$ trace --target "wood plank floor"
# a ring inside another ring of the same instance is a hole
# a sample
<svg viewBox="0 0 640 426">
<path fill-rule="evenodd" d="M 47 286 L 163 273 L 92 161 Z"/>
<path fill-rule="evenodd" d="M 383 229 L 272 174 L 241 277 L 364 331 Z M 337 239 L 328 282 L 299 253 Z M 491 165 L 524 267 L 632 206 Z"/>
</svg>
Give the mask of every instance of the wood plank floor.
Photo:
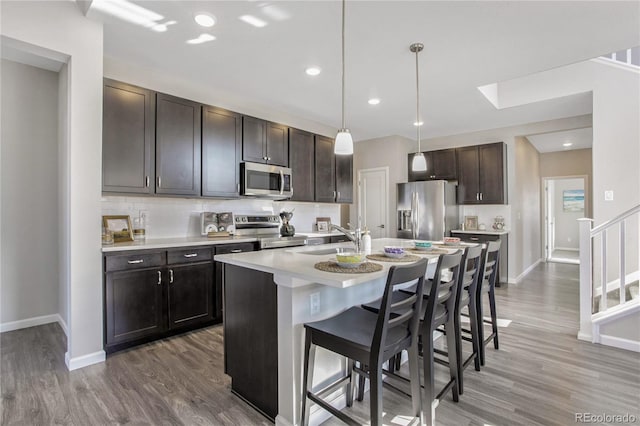
<svg viewBox="0 0 640 426">
<path fill-rule="evenodd" d="M 269 425 L 268 421 L 231 393 L 229 378 L 223 374 L 222 327 L 218 326 L 156 342 L 109 356 L 105 363 L 70 372 L 64 366 L 65 336 L 57 323 L 0 334 L 0 383 L 2 399 L 2 425 L 68 424 L 73 425 L 131 424 L 140 425 Z M 500 329 L 501 350 L 487 349 L 487 366 L 477 373 L 472 366 L 465 371 L 465 393 L 456 405 L 448 395 L 435 412 L 440 425 L 575 425 L 574 413 L 615 414 L 632 413 L 640 420 L 640 356 L 635 353 L 587 343 L 576 340 L 578 321 L 578 271 L 576 265 L 542 264 L 530 273 L 521 284 L 497 288 L 498 316 L 512 321 L 509 327 Z M 385 424 L 405 425 L 410 402 L 390 392 L 384 392 Z M 350 411 L 366 423 L 368 394 L 364 403 L 357 403 Z M 444 368 L 438 367 L 438 380 L 445 379 Z M 341 424 L 331 419 L 326 425 Z"/>
</svg>

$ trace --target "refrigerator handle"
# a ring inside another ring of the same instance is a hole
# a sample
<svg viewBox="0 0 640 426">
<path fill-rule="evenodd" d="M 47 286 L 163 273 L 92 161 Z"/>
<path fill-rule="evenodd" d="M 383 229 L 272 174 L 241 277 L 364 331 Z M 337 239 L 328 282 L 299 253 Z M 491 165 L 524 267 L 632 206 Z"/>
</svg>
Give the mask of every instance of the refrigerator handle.
<svg viewBox="0 0 640 426">
<path fill-rule="evenodd" d="M 414 204 L 416 205 L 415 210 L 415 233 L 416 237 L 413 239 L 418 238 L 420 229 L 419 228 L 419 204 L 420 206 L 419 194 L 417 191 L 415 194 L 416 203 Z"/>
<path fill-rule="evenodd" d="M 413 239 L 416 239 L 416 225 L 417 227 L 416 220 L 417 217 L 416 212 L 416 198 L 417 194 L 416 192 L 412 192 L 411 207 L 411 215 L 412 235 Z"/>
</svg>

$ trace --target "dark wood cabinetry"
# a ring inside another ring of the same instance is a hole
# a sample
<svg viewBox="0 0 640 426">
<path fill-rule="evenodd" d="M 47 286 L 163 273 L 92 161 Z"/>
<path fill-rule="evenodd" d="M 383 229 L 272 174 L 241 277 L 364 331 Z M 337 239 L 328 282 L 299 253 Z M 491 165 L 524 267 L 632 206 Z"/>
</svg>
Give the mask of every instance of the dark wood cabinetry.
<svg viewBox="0 0 640 426">
<path fill-rule="evenodd" d="M 221 281 L 215 282 L 212 254 L 212 246 L 204 247 L 163 250 L 144 250 L 133 252 L 109 253 L 104 256 L 104 296 L 105 350 L 109 353 L 131 346 L 220 321 L 221 315 L 217 307 L 221 305 L 221 290 L 216 291 L 221 285 Z"/>
<path fill-rule="evenodd" d="M 353 155 L 335 155 L 336 179 L 336 203 L 353 203 Z"/>
<path fill-rule="evenodd" d="M 320 202 L 335 202 L 335 192 L 336 179 L 335 170 L 335 155 L 333 151 L 334 140 L 317 134 L 315 140 L 315 201 Z"/>
<path fill-rule="evenodd" d="M 155 93 L 149 90 L 110 80 L 104 79 L 103 96 L 102 191 L 109 192 L 148 194 L 153 192 L 154 168 L 155 120 Z"/>
<path fill-rule="evenodd" d="M 233 392 L 239 395 L 271 419 L 274 420 L 278 412 L 278 355 L 277 290 L 272 274 L 225 264 L 224 269 L 224 294 L 225 310 L 224 319 L 225 371 L 232 379 L 231 387 Z"/>
<path fill-rule="evenodd" d="M 506 284 L 508 280 L 508 234 L 502 234 L 498 235 L 490 234 L 459 232 L 455 231 L 451 231 L 451 236 L 457 237 L 465 242 L 482 244 L 491 241 L 500 241 L 500 246 L 499 275 L 497 282 Z"/>
<path fill-rule="evenodd" d="M 219 108 L 208 106 L 202 106 L 202 195 L 205 196 L 230 198 L 239 196 L 239 166 L 242 156 L 242 115 Z"/>
<path fill-rule="evenodd" d="M 456 148 L 458 167 L 458 204 L 505 204 L 507 200 L 506 146 L 503 142 L 484 145 Z"/>
<path fill-rule="evenodd" d="M 445 149 L 443 150 L 428 151 L 423 152 L 427 165 L 427 171 L 415 172 L 411 170 L 411 166 L 415 153 L 408 154 L 408 169 L 409 173 L 408 180 L 413 181 L 438 180 L 457 180 L 457 172 L 456 149 Z"/>
<path fill-rule="evenodd" d="M 216 318 L 220 320 L 224 317 L 224 311 L 222 290 L 223 276 L 223 270 L 224 264 L 215 261 L 215 302 Z M 256 251 L 258 248 L 257 243 L 248 242 L 246 243 L 240 243 L 222 244 L 214 246 L 214 251 L 215 255 Z"/>
<path fill-rule="evenodd" d="M 201 162 L 201 105 L 191 101 L 163 94 L 158 93 L 156 99 L 156 193 L 163 194 L 200 196 Z"/>
<path fill-rule="evenodd" d="M 292 170 L 293 179 L 293 192 L 292 201 L 315 201 L 315 163 L 314 140 L 314 134 L 293 128 L 289 128 L 289 163 Z"/>
<path fill-rule="evenodd" d="M 284 166 L 288 166 L 288 128 L 282 125 L 265 121 L 257 118 L 245 116 L 243 117 L 242 156 L 244 161 Z"/>
</svg>

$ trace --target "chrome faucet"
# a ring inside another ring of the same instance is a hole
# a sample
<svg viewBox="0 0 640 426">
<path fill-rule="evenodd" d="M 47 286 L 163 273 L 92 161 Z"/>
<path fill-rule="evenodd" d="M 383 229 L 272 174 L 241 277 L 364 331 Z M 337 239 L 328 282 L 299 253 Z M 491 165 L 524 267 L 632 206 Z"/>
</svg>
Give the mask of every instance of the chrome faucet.
<svg viewBox="0 0 640 426">
<path fill-rule="evenodd" d="M 337 230 L 346 236 L 350 240 L 354 243 L 356 252 L 360 252 L 362 248 L 362 233 L 360 227 L 357 228 L 352 231 L 344 228 L 335 224 L 331 224 L 331 229 Z M 351 224 L 347 224 L 350 226 L 351 228 Z"/>
</svg>

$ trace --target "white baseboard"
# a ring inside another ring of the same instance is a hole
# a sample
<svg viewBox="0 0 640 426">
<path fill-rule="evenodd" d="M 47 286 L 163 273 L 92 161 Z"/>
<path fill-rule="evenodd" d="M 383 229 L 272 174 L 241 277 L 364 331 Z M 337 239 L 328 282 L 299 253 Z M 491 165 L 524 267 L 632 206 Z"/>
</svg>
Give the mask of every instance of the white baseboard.
<svg viewBox="0 0 640 426">
<path fill-rule="evenodd" d="M 577 335 L 578 340 L 580 340 L 590 342 L 591 342 L 592 344 L 593 340 L 592 334 L 588 333 L 585 333 L 581 331 L 579 331 Z"/>
<path fill-rule="evenodd" d="M 640 342 L 622 338 L 600 334 L 599 339 L 600 344 L 614 347 L 627 350 L 636 352 L 640 352 Z"/>
<path fill-rule="evenodd" d="M 515 282 L 517 284 L 540 263 L 542 262 L 542 258 L 540 258 L 537 260 L 524 271 L 519 275 L 516 277 Z"/>
<path fill-rule="evenodd" d="M 47 315 L 29 318 L 21 320 L 4 323 L 0 324 L 0 332 L 5 332 L 17 330 L 41 325 L 58 322 L 66 335 L 67 333 L 67 325 L 59 314 L 50 314 L 52 315 Z"/>
<path fill-rule="evenodd" d="M 95 364 L 103 362 L 106 360 L 106 354 L 104 350 L 101 350 L 96 352 L 85 355 L 79 357 L 71 358 L 69 356 L 69 352 L 65 352 L 65 363 L 69 371 L 71 371 L 89 366 Z"/>
</svg>

